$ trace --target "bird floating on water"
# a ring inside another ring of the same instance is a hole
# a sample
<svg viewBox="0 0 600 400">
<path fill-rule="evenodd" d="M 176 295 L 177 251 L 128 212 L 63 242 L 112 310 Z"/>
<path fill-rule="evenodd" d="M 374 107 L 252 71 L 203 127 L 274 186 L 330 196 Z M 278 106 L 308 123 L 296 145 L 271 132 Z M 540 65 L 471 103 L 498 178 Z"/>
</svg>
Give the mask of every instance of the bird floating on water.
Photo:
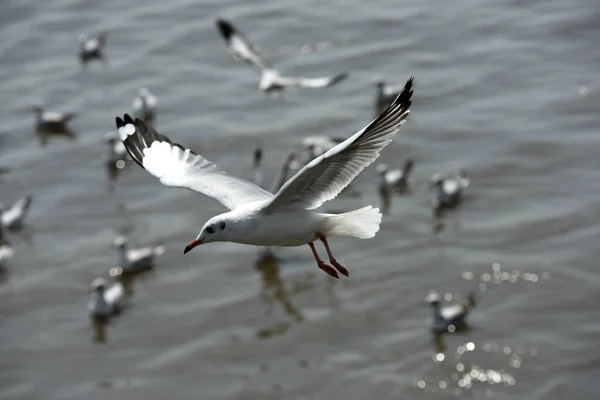
<svg viewBox="0 0 600 400">
<path fill-rule="evenodd" d="M 108 148 L 108 154 L 106 158 L 106 163 L 108 166 L 120 169 L 124 168 L 127 160 L 129 156 L 125 147 L 123 143 L 119 138 L 118 134 L 114 131 L 110 131 L 105 134 L 104 139 L 107 144 Z"/>
<path fill-rule="evenodd" d="M 327 151 L 346 140 L 345 138 L 329 136 L 327 135 L 311 135 L 306 137 L 302 140 L 301 145 L 307 153 L 307 162 L 323 154 Z"/>
<path fill-rule="evenodd" d="M 391 142 L 393 137 L 409 115 L 413 92 L 413 77 L 410 77 L 400 95 L 379 117 L 343 142 L 309 163 L 284 184 L 275 195 L 247 181 L 228 175 L 213 163 L 176 143 L 164 135 L 160 134 L 139 119 L 134 120 L 128 115 L 115 118 L 118 132 L 132 158 L 143 168 L 166 186 L 187 188 L 213 198 L 231 211 L 210 218 L 204 225 L 196 238 L 185 247 L 184 254 L 200 245 L 212 242 L 232 242 L 261 246 L 297 246 L 308 244 L 319 268 L 338 279 L 338 272 L 348 276 L 348 271 L 334 259 L 326 237 L 347 236 L 365 239 L 373 237 L 379 229 L 381 214 L 378 209 L 368 206 L 341 214 L 318 213 L 312 210 L 337 196 L 358 174 L 378 157 L 381 150 Z M 323 243 L 332 266 L 321 260 L 313 244 L 318 239 Z"/>
<path fill-rule="evenodd" d="M 134 100 L 132 104 L 134 111 L 135 115 L 139 118 L 145 121 L 149 121 L 154 119 L 158 102 L 157 97 L 146 87 L 141 87 L 138 92 L 138 96 Z"/>
<path fill-rule="evenodd" d="M 218 19 L 216 22 L 217 28 L 227 44 L 229 52 L 233 54 L 235 58 L 240 59 L 257 68 L 261 71 L 261 78 L 259 84 L 259 90 L 265 93 L 269 93 L 275 91 L 281 91 L 288 87 L 317 88 L 328 87 L 340 82 L 348 77 L 348 73 L 344 72 L 333 76 L 315 78 L 295 77 L 284 77 L 280 73 L 272 64 L 256 51 L 250 41 L 228 21 L 224 19 Z"/>
<path fill-rule="evenodd" d="M 440 174 L 435 174 L 431 179 L 431 185 L 433 189 L 432 200 L 432 205 L 435 210 L 439 210 L 456 207 L 461 203 L 465 189 L 470 185 L 470 179 L 465 170 L 459 170 L 455 177 L 453 178 L 446 177 Z"/>
<path fill-rule="evenodd" d="M 394 101 L 394 100 L 403 89 L 403 85 L 393 86 L 387 85 L 382 78 L 376 78 L 375 81 L 376 92 L 375 97 L 375 113 L 378 114 L 384 109 L 389 106 L 390 103 Z"/>
<path fill-rule="evenodd" d="M 9 208 L 7 208 L 0 202 L 0 224 L 7 230 L 17 230 L 23 227 L 26 218 L 33 200 L 33 195 L 27 195 L 17 201 Z"/>
<path fill-rule="evenodd" d="M 157 258 L 165 252 L 165 246 L 161 244 L 154 246 L 147 246 L 138 248 L 130 249 L 127 247 L 128 239 L 124 236 L 119 236 L 114 239 L 113 244 L 117 249 L 117 265 L 122 268 L 123 274 L 135 274 L 146 271 L 153 268 Z"/>
<path fill-rule="evenodd" d="M 466 318 L 472 308 L 477 304 L 473 293 L 470 293 L 467 298 L 456 304 L 442 307 L 440 301 L 440 297 L 435 291 L 431 291 L 426 299 L 430 306 L 432 315 L 432 322 L 431 331 L 435 334 L 441 334 L 447 332 L 452 332 L 461 330 L 467 327 Z"/>
<path fill-rule="evenodd" d="M 112 317 L 119 313 L 123 306 L 125 294 L 125 290 L 123 284 L 118 281 L 113 282 L 110 286 L 104 278 L 97 278 L 92 281 L 90 287 L 92 291 L 88 302 L 87 307 L 90 318 L 98 322 L 106 322 Z"/>
<path fill-rule="evenodd" d="M 103 52 L 106 41 L 107 33 L 101 33 L 95 36 L 88 36 L 87 34 L 81 33 L 78 39 L 80 45 L 79 54 L 80 59 L 82 63 L 95 59 L 103 59 L 104 55 Z"/>
<path fill-rule="evenodd" d="M 75 118 L 75 113 L 69 112 L 65 113 L 45 111 L 43 104 L 38 104 L 33 107 L 36 119 L 35 124 L 38 132 L 55 133 L 69 132 L 68 122 Z"/>
<path fill-rule="evenodd" d="M 377 165 L 376 170 L 380 176 L 379 187 L 380 194 L 383 196 L 388 196 L 396 192 L 401 192 L 406 190 L 409 185 L 409 178 L 413 168 L 414 162 L 410 157 L 404 163 L 402 168 L 398 168 L 390 169 L 387 164 L 381 164 Z"/>
</svg>

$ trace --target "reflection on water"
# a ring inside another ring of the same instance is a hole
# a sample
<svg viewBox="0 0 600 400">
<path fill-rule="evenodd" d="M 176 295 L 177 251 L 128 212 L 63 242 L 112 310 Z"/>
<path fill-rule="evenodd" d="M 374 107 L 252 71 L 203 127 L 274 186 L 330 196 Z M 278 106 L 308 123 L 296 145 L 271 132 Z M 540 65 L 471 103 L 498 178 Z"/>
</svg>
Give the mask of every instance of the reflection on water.
<svg viewBox="0 0 600 400">
<path fill-rule="evenodd" d="M 271 306 L 276 302 L 282 307 L 286 314 L 293 318 L 297 322 L 301 322 L 304 318 L 298 308 L 291 302 L 289 291 L 286 287 L 285 283 L 281 277 L 278 261 L 272 250 L 268 250 L 259 252 L 259 257 L 254 267 L 260 272 L 262 281 L 261 298 Z M 286 322 L 277 324 L 273 327 L 261 329 L 256 335 L 261 338 L 265 338 L 284 333 L 289 329 L 290 323 Z"/>
<path fill-rule="evenodd" d="M 48 146 L 49 141 L 55 138 L 65 138 L 71 141 L 75 140 L 77 137 L 76 132 L 69 128 L 57 130 L 41 129 L 36 129 L 35 132 L 38 137 L 39 142 L 42 147 Z"/>
<path fill-rule="evenodd" d="M 108 324 L 108 320 L 104 318 L 90 318 L 92 326 L 93 332 L 93 341 L 97 343 L 106 343 L 107 339 L 106 328 Z"/>
<path fill-rule="evenodd" d="M 452 368 L 435 369 L 443 372 L 445 376 L 417 379 L 415 386 L 427 392 L 449 391 L 456 395 L 460 395 L 467 391 L 482 389 L 486 397 L 492 397 L 495 386 L 501 385 L 505 387 L 515 385 L 517 381 L 517 372 L 525 362 L 530 362 L 538 356 L 538 350 L 533 348 L 529 349 L 521 347 L 515 349 L 505 345 L 503 346 L 488 340 L 480 344 L 470 341 L 457 346 L 455 350 L 448 355 L 441 353 L 434 354 L 432 358 L 434 364 L 447 366 Z"/>
</svg>

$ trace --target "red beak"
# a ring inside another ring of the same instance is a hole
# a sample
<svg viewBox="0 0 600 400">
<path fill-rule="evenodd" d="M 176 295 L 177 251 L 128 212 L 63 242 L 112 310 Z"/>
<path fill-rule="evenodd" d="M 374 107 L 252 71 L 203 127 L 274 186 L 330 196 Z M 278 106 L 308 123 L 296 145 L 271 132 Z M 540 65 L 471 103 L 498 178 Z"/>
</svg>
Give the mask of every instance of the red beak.
<svg viewBox="0 0 600 400">
<path fill-rule="evenodd" d="M 189 243 L 185 248 L 184 250 L 184 254 L 185 254 L 190 251 L 197 246 L 203 243 L 203 239 L 200 240 L 194 240 Z"/>
</svg>

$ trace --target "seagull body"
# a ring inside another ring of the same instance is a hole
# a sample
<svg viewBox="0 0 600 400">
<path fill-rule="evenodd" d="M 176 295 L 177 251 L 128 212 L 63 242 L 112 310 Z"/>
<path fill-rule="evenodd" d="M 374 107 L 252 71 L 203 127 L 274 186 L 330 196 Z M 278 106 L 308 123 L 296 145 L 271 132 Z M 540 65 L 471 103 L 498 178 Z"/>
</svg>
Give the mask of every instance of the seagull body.
<svg viewBox="0 0 600 400">
<path fill-rule="evenodd" d="M 283 90 L 288 87 L 318 88 L 329 87 L 347 78 L 348 74 L 345 72 L 332 76 L 315 78 L 295 77 L 284 77 L 280 73 L 271 63 L 255 51 L 251 42 L 228 21 L 223 19 L 218 19 L 216 22 L 217 28 L 227 44 L 229 52 L 233 54 L 236 59 L 240 59 L 253 66 L 261 71 L 261 77 L 259 83 L 259 90 L 265 93 Z"/>
<path fill-rule="evenodd" d="M 412 77 L 407 83 L 404 90 L 390 107 L 366 127 L 306 165 L 273 194 L 247 181 L 228 175 L 211 162 L 178 144 L 147 126 L 139 119 L 134 120 L 128 115 L 116 119 L 119 134 L 132 158 L 141 166 L 167 186 L 187 188 L 204 194 L 222 203 L 230 211 L 216 216 L 208 220 L 196 238 L 185 247 L 184 254 L 204 243 L 225 241 L 262 246 L 295 246 L 308 244 L 320 268 L 332 276 L 338 277 L 336 270 L 347 276 L 349 272 L 337 262 L 331 253 L 327 240 L 327 236 L 350 236 L 364 239 L 373 237 L 379 229 L 381 218 L 380 211 L 369 206 L 342 214 L 329 214 L 312 211 L 325 202 L 334 198 L 365 168 L 379 156 L 379 152 L 390 142 L 410 113 L 413 82 Z M 319 258 L 313 242 L 318 239 L 323 242 L 333 268 Z"/>
<path fill-rule="evenodd" d="M 379 188 L 381 194 L 386 196 L 396 192 L 406 190 L 408 187 L 410 174 L 414 163 L 412 159 L 407 159 L 402 168 L 391 169 L 385 164 L 380 164 L 376 167 L 380 177 Z"/>
<path fill-rule="evenodd" d="M 113 243 L 117 248 L 117 258 L 118 256 L 117 265 L 122 268 L 124 273 L 135 273 L 144 271 L 152 268 L 153 267 L 157 257 L 164 253 L 165 249 L 164 245 L 153 246 L 149 246 L 133 249 L 127 249 L 127 238 L 123 236 L 120 236 L 115 239 Z"/>
<path fill-rule="evenodd" d="M 430 306 L 432 314 L 432 325 L 431 329 L 433 333 L 446 333 L 451 325 L 458 330 L 466 325 L 466 318 L 470 311 L 476 304 L 474 294 L 469 294 L 466 299 L 457 304 L 442 307 L 440 303 L 440 296 L 435 292 L 430 292 L 426 299 Z"/>
<path fill-rule="evenodd" d="M 461 202 L 465 189 L 470 185 L 470 181 L 465 170 L 459 170 L 455 178 L 451 178 L 445 177 L 440 174 L 435 174 L 431 179 L 433 189 L 432 202 L 434 209 L 452 208 L 458 206 Z"/>
<path fill-rule="evenodd" d="M 140 118 L 146 120 L 154 118 L 158 101 L 156 96 L 151 93 L 147 87 L 141 87 L 138 92 L 138 96 L 134 100 L 132 104 L 135 114 Z"/>
<path fill-rule="evenodd" d="M 36 105 L 33 109 L 35 113 L 36 119 L 36 128 L 38 131 L 55 132 L 68 131 L 68 122 L 72 120 L 76 115 L 73 113 L 65 113 L 45 111 L 42 105 Z"/>
<path fill-rule="evenodd" d="M 78 39 L 80 45 L 79 56 L 81 61 L 84 62 L 94 59 L 99 59 L 103 58 L 103 52 L 106 40 L 106 33 L 102 33 L 96 36 L 89 36 L 85 34 L 81 34 Z"/>
<path fill-rule="evenodd" d="M 120 312 L 123 305 L 125 290 L 123 284 L 118 281 L 109 286 L 104 278 L 96 278 L 91 285 L 92 292 L 87 306 L 88 312 L 91 318 L 96 319 L 101 319 L 106 320 Z"/>
<path fill-rule="evenodd" d="M 33 196 L 27 195 L 14 203 L 10 208 L 6 209 L 3 204 L 0 203 L 0 222 L 3 228 L 10 230 L 14 230 L 19 229 L 23 226 L 25 218 L 27 217 L 31 204 L 33 200 Z"/>
</svg>

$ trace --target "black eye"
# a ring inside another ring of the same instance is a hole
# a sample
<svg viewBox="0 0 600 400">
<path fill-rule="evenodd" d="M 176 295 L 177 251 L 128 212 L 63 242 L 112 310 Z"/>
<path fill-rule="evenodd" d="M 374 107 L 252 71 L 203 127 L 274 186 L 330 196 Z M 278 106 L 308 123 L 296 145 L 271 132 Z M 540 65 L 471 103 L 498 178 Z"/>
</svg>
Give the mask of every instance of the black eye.
<svg viewBox="0 0 600 400">
<path fill-rule="evenodd" d="M 222 222 L 220 226 L 221 230 L 224 230 L 226 226 L 225 222 Z"/>
<path fill-rule="evenodd" d="M 206 229 L 206 231 L 210 234 L 214 233 L 215 230 L 213 226 L 211 225 L 212 226 L 208 226 Z"/>
</svg>

